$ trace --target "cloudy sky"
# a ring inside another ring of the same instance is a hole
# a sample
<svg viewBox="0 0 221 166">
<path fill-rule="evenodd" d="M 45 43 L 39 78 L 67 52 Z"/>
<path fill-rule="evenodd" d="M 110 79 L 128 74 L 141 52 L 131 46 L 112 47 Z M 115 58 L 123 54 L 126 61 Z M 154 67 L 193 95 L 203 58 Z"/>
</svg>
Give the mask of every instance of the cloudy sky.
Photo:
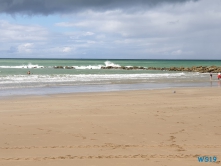
<svg viewBox="0 0 221 166">
<path fill-rule="evenodd" d="M 221 0 L 0 0 L 0 58 L 72 58 L 131 59 L 221 59 Z"/>
</svg>

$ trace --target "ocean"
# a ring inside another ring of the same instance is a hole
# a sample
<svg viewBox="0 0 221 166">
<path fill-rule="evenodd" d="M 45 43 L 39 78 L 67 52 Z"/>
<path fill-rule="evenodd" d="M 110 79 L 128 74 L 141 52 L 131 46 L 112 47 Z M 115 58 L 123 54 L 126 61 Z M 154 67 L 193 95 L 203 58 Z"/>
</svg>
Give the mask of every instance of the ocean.
<svg viewBox="0 0 221 166">
<path fill-rule="evenodd" d="M 116 67 L 125 66 L 130 67 L 128 66 L 146 67 L 144 68 L 153 67 L 178 67 L 207 66 L 221 66 L 221 60 L 132 60 L 100 59 L 0 59 L 0 96 L 29 95 L 44 95 L 60 93 L 90 92 L 107 91 L 130 90 L 149 89 L 184 87 L 194 87 L 198 86 L 202 87 L 213 86 L 219 86 L 219 83 L 209 81 L 209 73 L 185 72 L 164 71 L 150 70 L 133 70 L 111 69 L 101 69 L 101 67 L 111 66 Z M 73 67 L 76 69 L 55 69 L 54 66 Z M 30 71 L 30 76 L 26 73 Z M 216 76 L 214 76 L 214 80 L 216 80 Z"/>
</svg>

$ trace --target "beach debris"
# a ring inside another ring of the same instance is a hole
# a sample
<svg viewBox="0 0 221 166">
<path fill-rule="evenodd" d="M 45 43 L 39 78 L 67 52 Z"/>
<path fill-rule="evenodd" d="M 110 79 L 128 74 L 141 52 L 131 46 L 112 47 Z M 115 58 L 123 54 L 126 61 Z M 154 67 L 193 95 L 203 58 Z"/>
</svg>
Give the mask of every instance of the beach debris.
<svg viewBox="0 0 221 166">
<path fill-rule="evenodd" d="M 176 91 L 173 91 L 173 93 L 176 93 Z"/>
</svg>

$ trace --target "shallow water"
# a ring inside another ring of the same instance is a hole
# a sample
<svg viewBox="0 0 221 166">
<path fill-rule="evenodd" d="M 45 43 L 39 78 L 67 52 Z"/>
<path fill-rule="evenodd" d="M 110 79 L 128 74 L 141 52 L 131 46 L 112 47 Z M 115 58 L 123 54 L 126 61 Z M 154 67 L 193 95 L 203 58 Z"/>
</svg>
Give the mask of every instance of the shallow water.
<svg viewBox="0 0 221 166">
<path fill-rule="evenodd" d="M 136 90 L 145 90 L 160 89 L 171 88 L 171 93 L 172 93 L 177 90 L 176 89 L 176 88 L 185 87 L 220 87 L 221 82 L 215 81 L 214 82 L 210 82 L 192 83 L 148 83 L 128 84 L 116 84 L 96 85 L 86 85 L 66 86 L 58 86 L 52 87 L 54 86 L 46 87 L 37 88 L 39 87 L 30 88 L 25 88 L 5 89 L 1 89 L 0 92 L 0 97 L 20 96 L 33 95 L 42 95 L 63 94 L 73 93 L 98 92 L 108 92 L 115 91 Z"/>
</svg>

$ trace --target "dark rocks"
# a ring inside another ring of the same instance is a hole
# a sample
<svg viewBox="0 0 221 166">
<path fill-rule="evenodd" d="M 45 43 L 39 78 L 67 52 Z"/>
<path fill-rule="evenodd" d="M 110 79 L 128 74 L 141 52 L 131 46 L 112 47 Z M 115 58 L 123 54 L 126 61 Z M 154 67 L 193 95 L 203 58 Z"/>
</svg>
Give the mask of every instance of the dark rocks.
<svg viewBox="0 0 221 166">
<path fill-rule="evenodd" d="M 64 67 L 62 66 L 54 66 L 55 69 L 64 69 Z"/>
<path fill-rule="evenodd" d="M 100 68 L 103 69 L 113 69 L 130 70 L 153 70 L 170 71 L 178 71 L 191 72 L 208 73 L 217 73 L 221 72 L 221 67 L 213 66 L 200 66 L 184 67 L 152 67 L 145 68 L 147 67 L 131 66 L 123 66 L 119 67 L 111 66 L 104 66 Z M 54 69 L 75 69 L 74 67 L 70 66 L 54 66 Z"/>
<path fill-rule="evenodd" d="M 101 67 L 101 69 L 118 69 L 118 67 L 108 66 L 104 67 Z"/>
<path fill-rule="evenodd" d="M 75 68 L 71 66 L 72 67 L 66 66 L 65 69 L 75 69 Z"/>
<path fill-rule="evenodd" d="M 143 70 L 147 68 L 144 67 L 139 67 L 135 66 L 131 67 L 133 66 L 127 67 L 123 66 L 119 67 L 109 66 L 104 66 L 106 67 L 101 67 L 101 69 L 117 69 L 130 70 Z"/>
<path fill-rule="evenodd" d="M 213 66 L 194 66 L 192 67 L 178 67 L 162 68 L 148 67 L 147 71 L 148 70 L 159 70 L 174 71 L 179 71 L 192 72 L 207 73 L 211 72 L 212 73 L 216 73 L 221 72 L 221 67 Z"/>
<path fill-rule="evenodd" d="M 181 66 L 183 67 L 168 67 L 170 68 L 162 67 L 163 68 L 157 67 L 147 67 L 149 68 L 141 67 L 134 66 L 132 67 L 124 67 L 126 66 L 118 67 L 109 66 L 105 67 L 101 67 L 101 69 L 114 69 L 131 70 L 145 70 L 143 69 L 149 70 L 153 70 L 170 71 L 177 71 L 192 72 L 207 73 L 211 72 L 212 73 L 217 73 L 221 72 L 221 67 L 213 66 L 199 66 L 185 67 Z"/>
<path fill-rule="evenodd" d="M 122 67 L 119 68 L 122 69 L 126 70 L 126 67 L 122 66 Z"/>
<path fill-rule="evenodd" d="M 75 68 L 71 66 L 72 67 L 66 66 L 67 67 L 59 66 L 54 66 L 54 69 L 75 69 Z"/>
</svg>

